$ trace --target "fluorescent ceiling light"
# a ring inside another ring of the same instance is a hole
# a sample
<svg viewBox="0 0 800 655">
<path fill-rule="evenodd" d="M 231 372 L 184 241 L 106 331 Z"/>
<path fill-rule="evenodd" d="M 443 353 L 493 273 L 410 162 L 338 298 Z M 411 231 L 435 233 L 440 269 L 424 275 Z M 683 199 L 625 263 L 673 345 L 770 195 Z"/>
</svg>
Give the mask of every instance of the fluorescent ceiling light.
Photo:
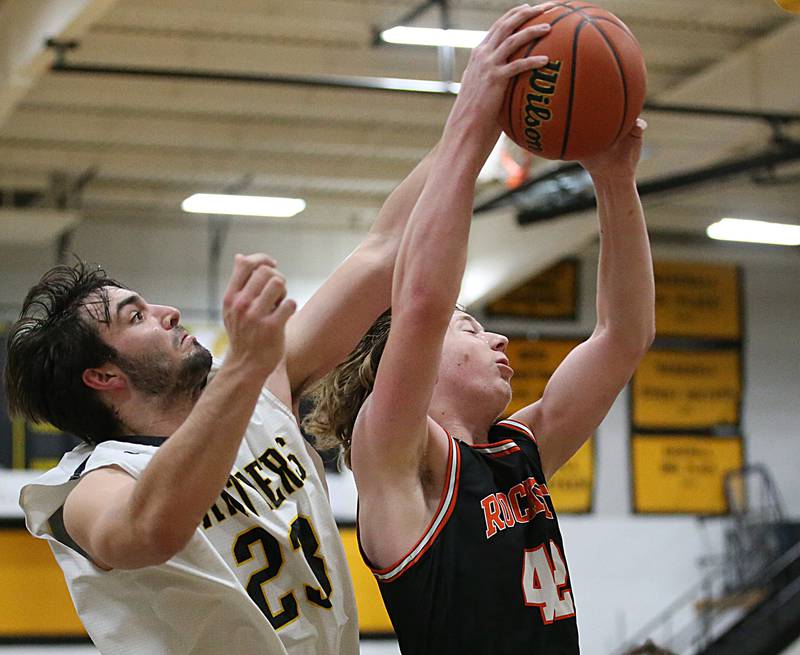
<svg viewBox="0 0 800 655">
<path fill-rule="evenodd" d="M 390 43 L 410 45 L 441 46 L 447 46 L 465 48 L 474 48 L 481 42 L 486 34 L 486 31 L 431 28 L 424 28 L 397 26 L 381 32 L 381 40 Z"/>
<path fill-rule="evenodd" d="M 303 211 L 306 206 L 305 200 L 293 198 L 198 193 L 187 198 L 183 201 L 181 206 L 184 211 L 192 213 L 279 217 L 291 217 Z"/>
<path fill-rule="evenodd" d="M 800 225 L 784 224 L 764 221 L 729 218 L 724 218 L 719 221 L 710 225 L 706 231 L 708 236 L 713 239 L 743 242 L 761 243 L 775 245 L 790 245 L 795 246 L 800 245 Z"/>
</svg>

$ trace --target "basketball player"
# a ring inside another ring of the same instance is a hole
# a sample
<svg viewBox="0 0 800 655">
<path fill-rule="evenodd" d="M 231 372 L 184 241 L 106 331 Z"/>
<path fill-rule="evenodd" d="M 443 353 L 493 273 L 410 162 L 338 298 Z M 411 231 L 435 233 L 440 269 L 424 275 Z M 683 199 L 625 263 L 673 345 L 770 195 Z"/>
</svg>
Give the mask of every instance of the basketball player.
<svg viewBox="0 0 800 655">
<path fill-rule="evenodd" d="M 638 124 L 609 151 L 582 163 L 593 179 L 598 198 L 601 245 L 597 296 L 597 325 L 591 337 L 573 350 L 554 373 L 541 399 L 503 421 L 496 422 L 510 400 L 512 370 L 506 354 L 507 338 L 487 331 L 470 315 L 454 308 L 465 265 L 475 179 L 498 133 L 496 122 L 508 73 L 517 16 L 513 11 L 490 30 L 467 70 L 484 81 L 473 85 L 466 79 L 448 120 L 432 170 L 404 234 L 393 279 L 391 319 L 382 317 L 352 355 L 318 387 L 316 408 L 306 424 L 317 435 L 335 435 L 346 449 L 359 491 L 358 527 L 362 553 L 377 579 L 404 654 L 574 655 L 579 652 L 575 606 L 564 548 L 546 482 L 592 434 L 648 349 L 654 334 L 654 286 L 650 250 L 635 179 L 644 124 Z"/>
<path fill-rule="evenodd" d="M 403 228 L 426 179 L 431 160 L 429 155 L 388 198 L 367 238 L 296 315 L 275 262 L 266 255 L 237 255 L 224 300 L 224 322 L 230 341 L 229 354 L 220 366 L 182 326 L 178 309 L 151 303 L 98 270 L 82 264 L 50 270 L 28 294 L 20 318 L 9 333 L 6 379 L 11 410 L 32 420 L 47 421 L 85 440 L 47 474 L 23 489 L 20 500 L 31 532 L 49 543 L 62 570 L 80 618 L 97 647 L 105 654 L 354 653 L 358 650 L 356 607 L 343 550 L 327 499 L 319 457 L 305 445 L 292 412 L 301 391 L 340 362 L 389 303 L 392 271 Z"/>
<path fill-rule="evenodd" d="M 178 309 L 152 304 L 99 271 L 82 266 L 54 268 L 30 292 L 9 337 L 6 378 L 11 409 L 34 420 L 45 420 L 86 440 L 34 484 L 24 487 L 20 498 L 31 533 L 49 541 L 87 631 L 102 652 L 123 654 L 316 653 L 354 653 L 359 649 L 355 605 L 342 547 L 326 498 L 319 459 L 306 448 L 291 410 L 303 389 L 341 361 L 388 303 L 394 262 L 404 225 L 421 191 L 433 160 L 429 155 L 388 199 L 371 233 L 295 317 L 275 262 L 265 255 L 237 256 L 224 301 L 224 316 L 231 351 L 221 365 L 212 365 L 210 355 L 181 325 Z M 538 15 L 542 10 L 524 8 L 519 21 Z"/>
</svg>

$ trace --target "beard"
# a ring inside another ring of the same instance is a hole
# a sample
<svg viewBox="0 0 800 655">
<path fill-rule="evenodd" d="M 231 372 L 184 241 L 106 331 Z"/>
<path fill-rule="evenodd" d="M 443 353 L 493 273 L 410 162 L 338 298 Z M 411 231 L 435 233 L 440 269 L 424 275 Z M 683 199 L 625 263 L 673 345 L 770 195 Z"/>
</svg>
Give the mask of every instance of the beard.
<svg viewBox="0 0 800 655">
<path fill-rule="evenodd" d="M 115 362 L 128 377 L 131 384 L 140 392 L 151 397 L 160 397 L 165 406 L 181 398 L 188 397 L 195 399 L 205 386 L 212 362 L 212 354 L 199 343 L 195 343 L 192 351 L 176 365 L 170 358 L 164 357 L 158 351 L 134 357 L 129 357 L 116 353 Z"/>
</svg>

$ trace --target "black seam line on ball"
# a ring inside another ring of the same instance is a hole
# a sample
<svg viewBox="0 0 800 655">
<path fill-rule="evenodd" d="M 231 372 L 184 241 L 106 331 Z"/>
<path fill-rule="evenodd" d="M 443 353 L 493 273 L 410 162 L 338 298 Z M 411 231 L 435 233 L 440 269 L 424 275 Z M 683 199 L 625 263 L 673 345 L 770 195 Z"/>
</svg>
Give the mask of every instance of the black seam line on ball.
<svg viewBox="0 0 800 655">
<path fill-rule="evenodd" d="M 592 27 L 599 33 L 606 43 L 616 62 L 623 88 L 623 110 L 618 129 L 614 138 L 612 144 L 616 142 L 620 137 L 625 124 L 628 108 L 628 91 L 627 82 L 624 69 L 619 55 L 613 44 L 607 35 L 600 26 L 592 22 Z"/>
<path fill-rule="evenodd" d="M 578 54 L 579 36 L 582 29 L 588 22 L 584 17 L 576 27 L 573 38 L 572 69 L 570 79 L 569 101 L 567 109 L 567 114 L 564 127 L 562 149 L 559 158 L 563 160 L 568 147 L 569 137 L 574 99 L 574 93 L 578 64 Z"/>
</svg>

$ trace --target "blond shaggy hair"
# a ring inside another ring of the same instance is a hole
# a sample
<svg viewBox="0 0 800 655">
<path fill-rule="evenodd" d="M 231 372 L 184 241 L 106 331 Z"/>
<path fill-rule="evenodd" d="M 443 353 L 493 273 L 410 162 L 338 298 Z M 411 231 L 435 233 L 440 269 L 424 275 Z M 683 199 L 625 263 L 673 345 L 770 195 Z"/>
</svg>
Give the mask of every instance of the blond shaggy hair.
<svg viewBox="0 0 800 655">
<path fill-rule="evenodd" d="M 345 464 L 349 467 L 353 428 L 359 412 L 366 399 L 372 391 L 379 363 L 388 337 L 391 320 L 390 310 L 380 316 L 346 359 L 313 387 L 306 396 L 313 402 L 313 408 L 303 419 L 302 426 L 305 432 L 315 437 L 317 449 L 323 450 L 340 447 Z"/>
</svg>

